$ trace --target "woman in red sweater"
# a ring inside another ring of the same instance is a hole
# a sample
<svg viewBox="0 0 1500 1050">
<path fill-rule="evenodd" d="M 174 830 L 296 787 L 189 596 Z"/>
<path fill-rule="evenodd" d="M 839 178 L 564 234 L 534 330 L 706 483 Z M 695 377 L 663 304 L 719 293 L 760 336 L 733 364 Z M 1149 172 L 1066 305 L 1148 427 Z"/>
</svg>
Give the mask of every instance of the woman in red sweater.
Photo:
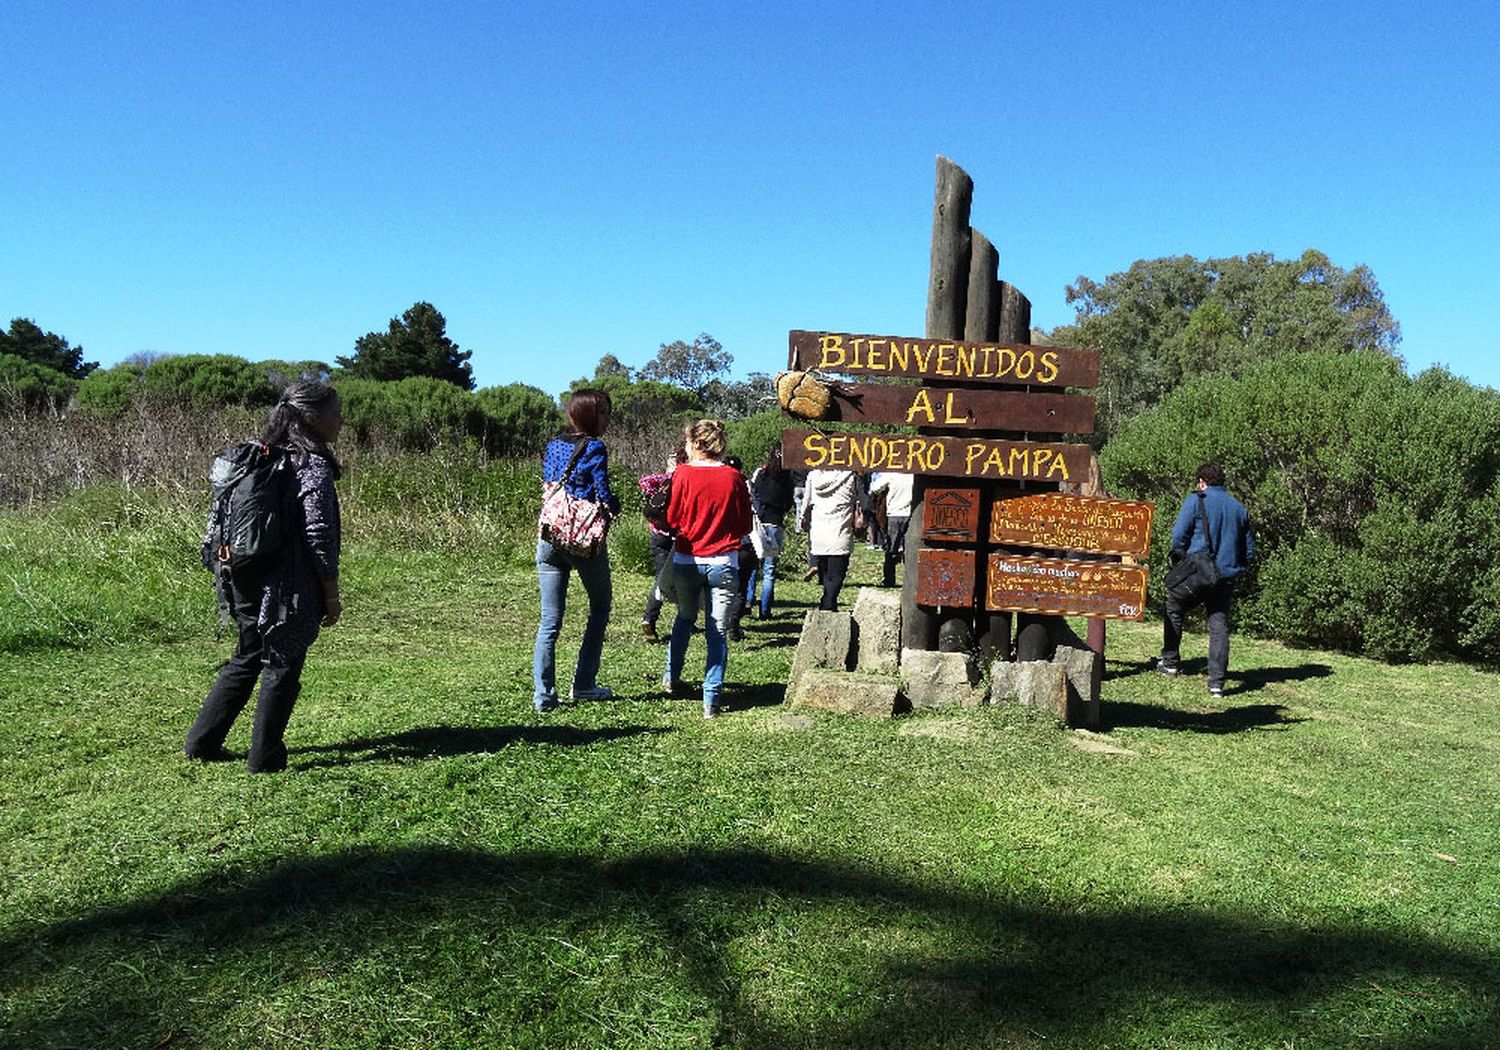
<svg viewBox="0 0 1500 1050">
<path fill-rule="evenodd" d="M 715 718 L 720 712 L 719 696 L 727 667 L 727 634 L 739 594 L 738 550 L 743 537 L 750 531 L 753 516 L 743 474 L 722 462 L 725 449 L 724 424 L 716 419 L 703 419 L 684 429 L 688 460 L 674 472 L 666 522 L 675 534 L 672 585 L 677 611 L 670 638 L 663 688 L 672 693 L 681 688 L 682 665 L 705 590 L 708 596 L 705 636 L 707 650 L 702 695 L 705 718 Z"/>
</svg>

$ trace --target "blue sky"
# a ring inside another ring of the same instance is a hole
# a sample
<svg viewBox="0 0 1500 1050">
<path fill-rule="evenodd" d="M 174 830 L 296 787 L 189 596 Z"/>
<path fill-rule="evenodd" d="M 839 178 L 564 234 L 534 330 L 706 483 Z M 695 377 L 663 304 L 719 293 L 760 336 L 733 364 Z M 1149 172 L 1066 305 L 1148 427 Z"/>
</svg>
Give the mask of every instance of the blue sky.
<svg viewBox="0 0 1500 1050">
<path fill-rule="evenodd" d="M 920 335 L 924 316 L 935 156 L 949 155 L 975 178 L 973 223 L 1000 248 L 1002 276 L 1025 291 L 1043 328 L 1072 320 L 1063 289 L 1081 273 L 1099 280 L 1143 257 L 1325 251 L 1337 266 L 1370 265 L 1403 329 L 1402 353 L 1413 372 L 1437 362 L 1481 384 L 1500 386 L 1500 148 L 1500 8 L 1480 3 L 1042 4 L 281 4 L 7 3 L 0 10 L 8 60 L 0 71 L 0 322 L 27 315 L 107 364 L 140 350 L 331 359 L 420 299 L 435 303 L 472 359 L 481 386 L 523 380 L 556 392 L 608 353 L 640 366 L 661 343 L 709 331 L 734 355 L 737 374 L 781 368 L 790 327 Z"/>
</svg>

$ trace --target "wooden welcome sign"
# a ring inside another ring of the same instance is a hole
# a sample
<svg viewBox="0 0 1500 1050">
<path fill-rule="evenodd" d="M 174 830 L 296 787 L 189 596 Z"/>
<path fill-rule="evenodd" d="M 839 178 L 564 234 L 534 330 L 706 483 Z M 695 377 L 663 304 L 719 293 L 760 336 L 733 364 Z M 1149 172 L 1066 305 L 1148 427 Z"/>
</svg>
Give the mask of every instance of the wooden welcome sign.
<svg viewBox="0 0 1500 1050">
<path fill-rule="evenodd" d="M 1050 489 L 1087 480 L 1092 452 L 1086 445 L 1022 439 L 1040 435 L 1089 434 L 1094 428 L 1095 399 L 1064 388 L 1093 388 L 1100 372 L 1097 350 L 793 330 L 789 335 L 789 369 L 817 374 L 828 394 L 821 420 L 920 428 L 918 433 L 863 433 L 792 429 L 783 431 L 783 460 L 788 468 L 915 473 L 950 483 L 925 488 L 914 598 L 921 606 L 1140 620 L 1144 615 L 1146 569 L 1099 558 L 1146 556 L 1153 510 L 1149 503 L 1068 495 Z M 905 377 L 922 380 L 921 386 L 847 382 L 835 376 Z M 987 546 L 985 559 L 973 548 Z"/>
</svg>

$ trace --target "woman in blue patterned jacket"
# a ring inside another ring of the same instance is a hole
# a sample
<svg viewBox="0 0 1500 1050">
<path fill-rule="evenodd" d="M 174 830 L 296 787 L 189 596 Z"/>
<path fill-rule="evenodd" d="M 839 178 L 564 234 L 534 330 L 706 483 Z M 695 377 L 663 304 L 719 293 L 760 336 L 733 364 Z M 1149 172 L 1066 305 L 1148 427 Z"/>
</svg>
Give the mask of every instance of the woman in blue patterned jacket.
<svg viewBox="0 0 1500 1050">
<path fill-rule="evenodd" d="M 308 650 L 323 626 L 333 626 L 340 619 L 339 570 L 341 520 L 334 482 L 341 470 L 331 448 L 343 425 L 340 400 L 332 388 L 320 382 L 302 381 L 289 385 L 267 417 L 260 436 L 261 443 L 289 457 L 291 469 L 286 538 L 269 565 L 251 571 L 220 569 L 220 593 L 239 630 L 234 655 L 223 665 L 188 734 L 184 748 L 189 757 L 212 762 L 232 758 L 223 745 L 235 719 L 247 703 L 259 677 L 260 690 L 246 763 L 251 772 L 283 771 L 288 761 L 283 735 L 300 688 L 300 677 Z M 211 551 L 217 523 L 211 512 L 204 546 Z"/>
<path fill-rule="evenodd" d="M 548 713 L 559 706 L 555 677 L 555 650 L 564 615 L 570 572 L 577 571 L 589 600 L 589 612 L 569 692 L 574 700 L 608 700 L 615 694 L 596 682 L 611 604 L 611 579 L 607 548 L 592 557 L 576 557 L 558 549 L 539 537 L 536 554 L 541 614 L 534 648 L 533 669 L 533 706 L 538 713 Z M 612 404 L 606 391 L 581 388 L 570 395 L 564 410 L 570 428 L 550 441 L 543 456 L 543 484 L 560 480 L 575 452 L 583 447 L 565 487 L 571 496 L 601 503 L 611 517 L 618 515 L 621 505 L 609 488 L 607 473 L 608 450 L 601 438 L 608 426 Z"/>
</svg>

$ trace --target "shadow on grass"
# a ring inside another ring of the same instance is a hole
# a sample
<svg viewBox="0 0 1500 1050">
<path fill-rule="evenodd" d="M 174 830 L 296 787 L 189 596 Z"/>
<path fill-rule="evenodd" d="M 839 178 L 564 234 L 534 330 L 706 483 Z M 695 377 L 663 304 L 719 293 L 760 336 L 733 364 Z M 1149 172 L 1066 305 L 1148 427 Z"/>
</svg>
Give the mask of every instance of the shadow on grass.
<svg viewBox="0 0 1500 1050">
<path fill-rule="evenodd" d="M 702 1045 L 753 1047 L 1089 1046 L 1130 1042 L 1183 1045 L 1372 1045 L 1403 1049 L 1490 1046 L 1500 1021 L 1500 977 L 1494 957 L 1414 934 L 1178 909 L 1079 910 L 962 889 L 956 882 L 918 882 L 876 870 L 749 849 L 649 853 L 613 860 L 572 853 L 496 854 L 438 847 L 407 847 L 282 860 L 260 871 L 218 873 L 147 899 L 0 939 L 0 1034 L 12 1045 L 216 1045 L 257 1043 L 286 1024 L 309 1044 L 426 1045 L 435 1039 L 461 1045 Z"/>
<path fill-rule="evenodd" d="M 1240 683 L 1236 685 L 1226 683 L 1228 694 L 1263 690 L 1267 685 L 1320 679 L 1333 676 L 1332 666 L 1320 663 L 1305 663 L 1290 667 L 1267 667 L 1238 672 L 1231 669 L 1227 676 L 1230 681 Z M 1120 680 L 1138 675 L 1155 672 L 1155 657 L 1142 662 L 1106 660 L 1106 680 Z M 1203 677 L 1207 671 L 1207 660 L 1203 657 L 1182 660 L 1179 666 L 1183 677 Z"/>
<path fill-rule="evenodd" d="M 1189 711 L 1162 706 L 1123 701 L 1104 701 L 1101 705 L 1102 731 L 1131 727 L 1156 728 L 1215 734 L 1225 734 L 1269 727 L 1295 724 L 1307 720 L 1299 717 L 1291 717 L 1284 706 L 1272 704 L 1245 705 L 1212 711 Z"/>
<path fill-rule="evenodd" d="M 405 760 L 492 753 L 517 744 L 535 744 L 557 746 L 586 746 L 640 735 L 669 732 L 666 728 L 637 726 L 583 729 L 562 725 L 533 726 L 436 726 L 415 728 L 383 736 L 356 738 L 333 744 L 292 748 L 292 755 L 321 754 L 329 756 L 293 764 L 295 768 L 304 769 L 351 764 L 355 762 Z"/>
</svg>

